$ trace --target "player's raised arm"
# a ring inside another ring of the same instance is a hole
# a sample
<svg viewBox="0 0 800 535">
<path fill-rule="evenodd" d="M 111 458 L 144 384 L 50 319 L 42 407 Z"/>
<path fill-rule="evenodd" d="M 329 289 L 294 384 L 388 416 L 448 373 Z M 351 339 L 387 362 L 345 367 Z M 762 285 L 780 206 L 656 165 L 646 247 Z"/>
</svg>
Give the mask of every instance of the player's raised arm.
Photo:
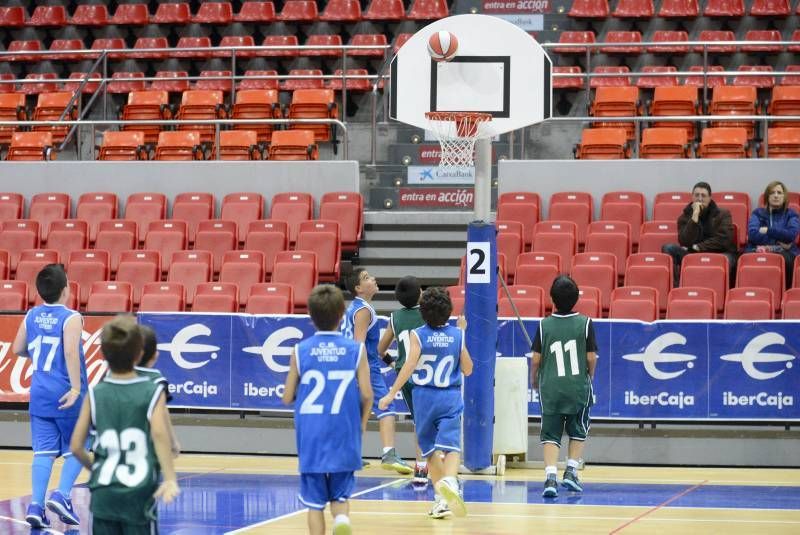
<svg viewBox="0 0 800 535">
<path fill-rule="evenodd" d="M 378 355 L 383 356 L 389 348 L 395 337 L 391 321 L 389 321 L 378 344 Z"/>
<path fill-rule="evenodd" d="M 367 358 L 366 350 L 363 344 L 361 345 L 359 361 L 357 368 L 357 378 L 361 401 L 362 433 L 366 431 L 366 427 L 370 414 L 374 397 L 370 379 L 370 373 Z"/>
<path fill-rule="evenodd" d="M 356 313 L 354 317 L 353 339 L 360 342 L 365 342 L 370 324 L 370 312 L 365 308 L 361 308 Z"/>
<path fill-rule="evenodd" d="M 290 357 L 289 369 L 282 398 L 283 403 L 287 405 L 291 404 L 295 399 L 297 386 L 299 382 L 299 374 L 297 364 L 296 350 L 293 350 Z"/>
<path fill-rule="evenodd" d="M 71 437 L 70 444 L 70 450 L 76 459 L 87 469 L 91 469 L 93 461 L 90 453 L 86 451 L 85 446 L 91 422 L 91 403 L 87 396 L 83 402 L 80 413 Z"/>
<path fill-rule="evenodd" d="M 462 345 L 460 355 L 460 367 L 464 376 L 468 376 L 472 374 L 474 363 L 466 347 L 466 333 L 467 323 L 464 316 L 460 315 L 458 318 L 456 323 L 458 328 L 462 330 Z"/>
<path fill-rule="evenodd" d="M 27 345 L 26 318 L 28 316 L 26 315 L 19 327 L 12 346 L 12 352 L 21 357 L 29 357 Z"/>
<path fill-rule="evenodd" d="M 76 313 L 65 322 L 63 335 L 64 343 L 64 354 L 70 385 L 70 390 L 62 396 L 59 400 L 61 410 L 71 407 L 79 397 L 81 392 L 81 379 L 80 375 L 81 367 L 81 361 L 80 348 L 83 323 L 82 317 Z"/>
</svg>

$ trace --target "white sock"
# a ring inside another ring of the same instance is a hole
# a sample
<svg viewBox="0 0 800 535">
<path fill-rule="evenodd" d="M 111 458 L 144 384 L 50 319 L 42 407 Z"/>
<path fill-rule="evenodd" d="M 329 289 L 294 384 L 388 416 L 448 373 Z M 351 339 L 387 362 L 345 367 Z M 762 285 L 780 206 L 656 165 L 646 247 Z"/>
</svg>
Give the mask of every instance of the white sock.
<svg viewBox="0 0 800 535">
<path fill-rule="evenodd" d="M 344 514 L 338 514 L 334 519 L 334 525 L 345 524 L 350 524 L 350 521 L 348 516 Z"/>
<path fill-rule="evenodd" d="M 420 469 L 424 469 L 427 467 L 427 463 L 424 459 L 423 461 L 417 461 L 417 465 L 418 465 Z"/>
<path fill-rule="evenodd" d="M 393 449 L 393 447 L 389 446 L 391 447 L 383 447 L 382 452 L 383 455 L 387 454 L 389 451 Z"/>
<path fill-rule="evenodd" d="M 551 475 L 556 476 L 557 474 L 557 467 L 555 466 L 547 466 L 546 465 L 545 470 L 546 477 L 548 477 Z"/>
<path fill-rule="evenodd" d="M 577 470 L 579 466 L 579 462 L 577 460 L 573 459 L 568 459 L 567 462 L 567 466 L 568 468 L 572 468 L 573 470 Z"/>
</svg>

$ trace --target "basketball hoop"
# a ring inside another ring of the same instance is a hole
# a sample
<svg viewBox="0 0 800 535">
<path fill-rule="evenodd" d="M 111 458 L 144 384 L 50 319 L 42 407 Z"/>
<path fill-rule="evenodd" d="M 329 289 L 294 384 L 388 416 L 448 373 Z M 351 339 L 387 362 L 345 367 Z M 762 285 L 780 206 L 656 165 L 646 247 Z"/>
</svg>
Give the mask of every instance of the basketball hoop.
<svg viewBox="0 0 800 535">
<path fill-rule="evenodd" d="M 492 119 L 491 114 L 478 112 L 443 112 L 437 111 L 425 113 L 429 125 L 429 129 L 437 135 L 441 146 L 441 154 L 439 166 L 443 168 L 470 167 L 474 166 L 473 158 L 475 142 L 479 138 L 486 137 L 482 127 Z"/>
</svg>

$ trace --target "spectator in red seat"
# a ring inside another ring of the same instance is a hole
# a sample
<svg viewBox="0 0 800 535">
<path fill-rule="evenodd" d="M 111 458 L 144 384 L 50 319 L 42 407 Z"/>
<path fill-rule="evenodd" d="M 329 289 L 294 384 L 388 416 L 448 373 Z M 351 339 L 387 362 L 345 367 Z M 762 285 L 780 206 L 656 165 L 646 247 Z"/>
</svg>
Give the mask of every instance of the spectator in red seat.
<svg viewBox="0 0 800 535">
<path fill-rule="evenodd" d="M 786 264 L 786 280 L 787 288 L 791 287 L 792 272 L 794 260 L 800 251 L 796 242 L 800 228 L 800 218 L 797 212 L 789 207 L 789 193 L 783 183 L 779 181 L 772 181 L 767 186 L 764 192 L 764 207 L 759 207 L 752 212 L 748 225 L 748 241 L 745 248 L 745 252 L 771 252 L 779 254 L 784 257 Z"/>
<path fill-rule="evenodd" d="M 662 248 L 662 252 L 670 255 L 673 260 L 673 281 L 674 287 L 679 286 L 680 268 L 683 258 L 688 254 L 699 252 L 712 253 L 723 253 L 728 257 L 729 269 L 731 277 L 734 281 L 737 250 L 731 214 L 728 210 L 718 207 L 711 196 L 711 188 L 708 183 L 701 181 L 694 185 L 692 191 L 692 201 L 684 209 L 677 221 L 679 244 L 665 244 Z"/>
</svg>

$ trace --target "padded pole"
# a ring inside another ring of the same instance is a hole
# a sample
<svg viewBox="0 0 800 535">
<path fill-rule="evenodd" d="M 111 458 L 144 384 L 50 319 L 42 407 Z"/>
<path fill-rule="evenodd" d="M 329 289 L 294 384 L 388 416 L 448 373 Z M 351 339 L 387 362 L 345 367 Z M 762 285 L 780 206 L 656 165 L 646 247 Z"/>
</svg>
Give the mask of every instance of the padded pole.
<svg viewBox="0 0 800 535">
<path fill-rule="evenodd" d="M 488 222 L 491 208 L 491 139 L 485 138 L 480 138 L 476 140 L 474 153 L 475 175 L 474 198 L 474 213 L 476 221 Z"/>
<path fill-rule="evenodd" d="M 494 387 L 497 334 L 497 260 L 495 224 L 484 221 L 474 221 L 468 226 L 467 247 L 465 313 L 467 323 L 466 346 L 474 362 L 473 373 L 464 381 L 464 464 L 471 471 L 484 469 L 492 465 L 494 416 Z"/>
</svg>

